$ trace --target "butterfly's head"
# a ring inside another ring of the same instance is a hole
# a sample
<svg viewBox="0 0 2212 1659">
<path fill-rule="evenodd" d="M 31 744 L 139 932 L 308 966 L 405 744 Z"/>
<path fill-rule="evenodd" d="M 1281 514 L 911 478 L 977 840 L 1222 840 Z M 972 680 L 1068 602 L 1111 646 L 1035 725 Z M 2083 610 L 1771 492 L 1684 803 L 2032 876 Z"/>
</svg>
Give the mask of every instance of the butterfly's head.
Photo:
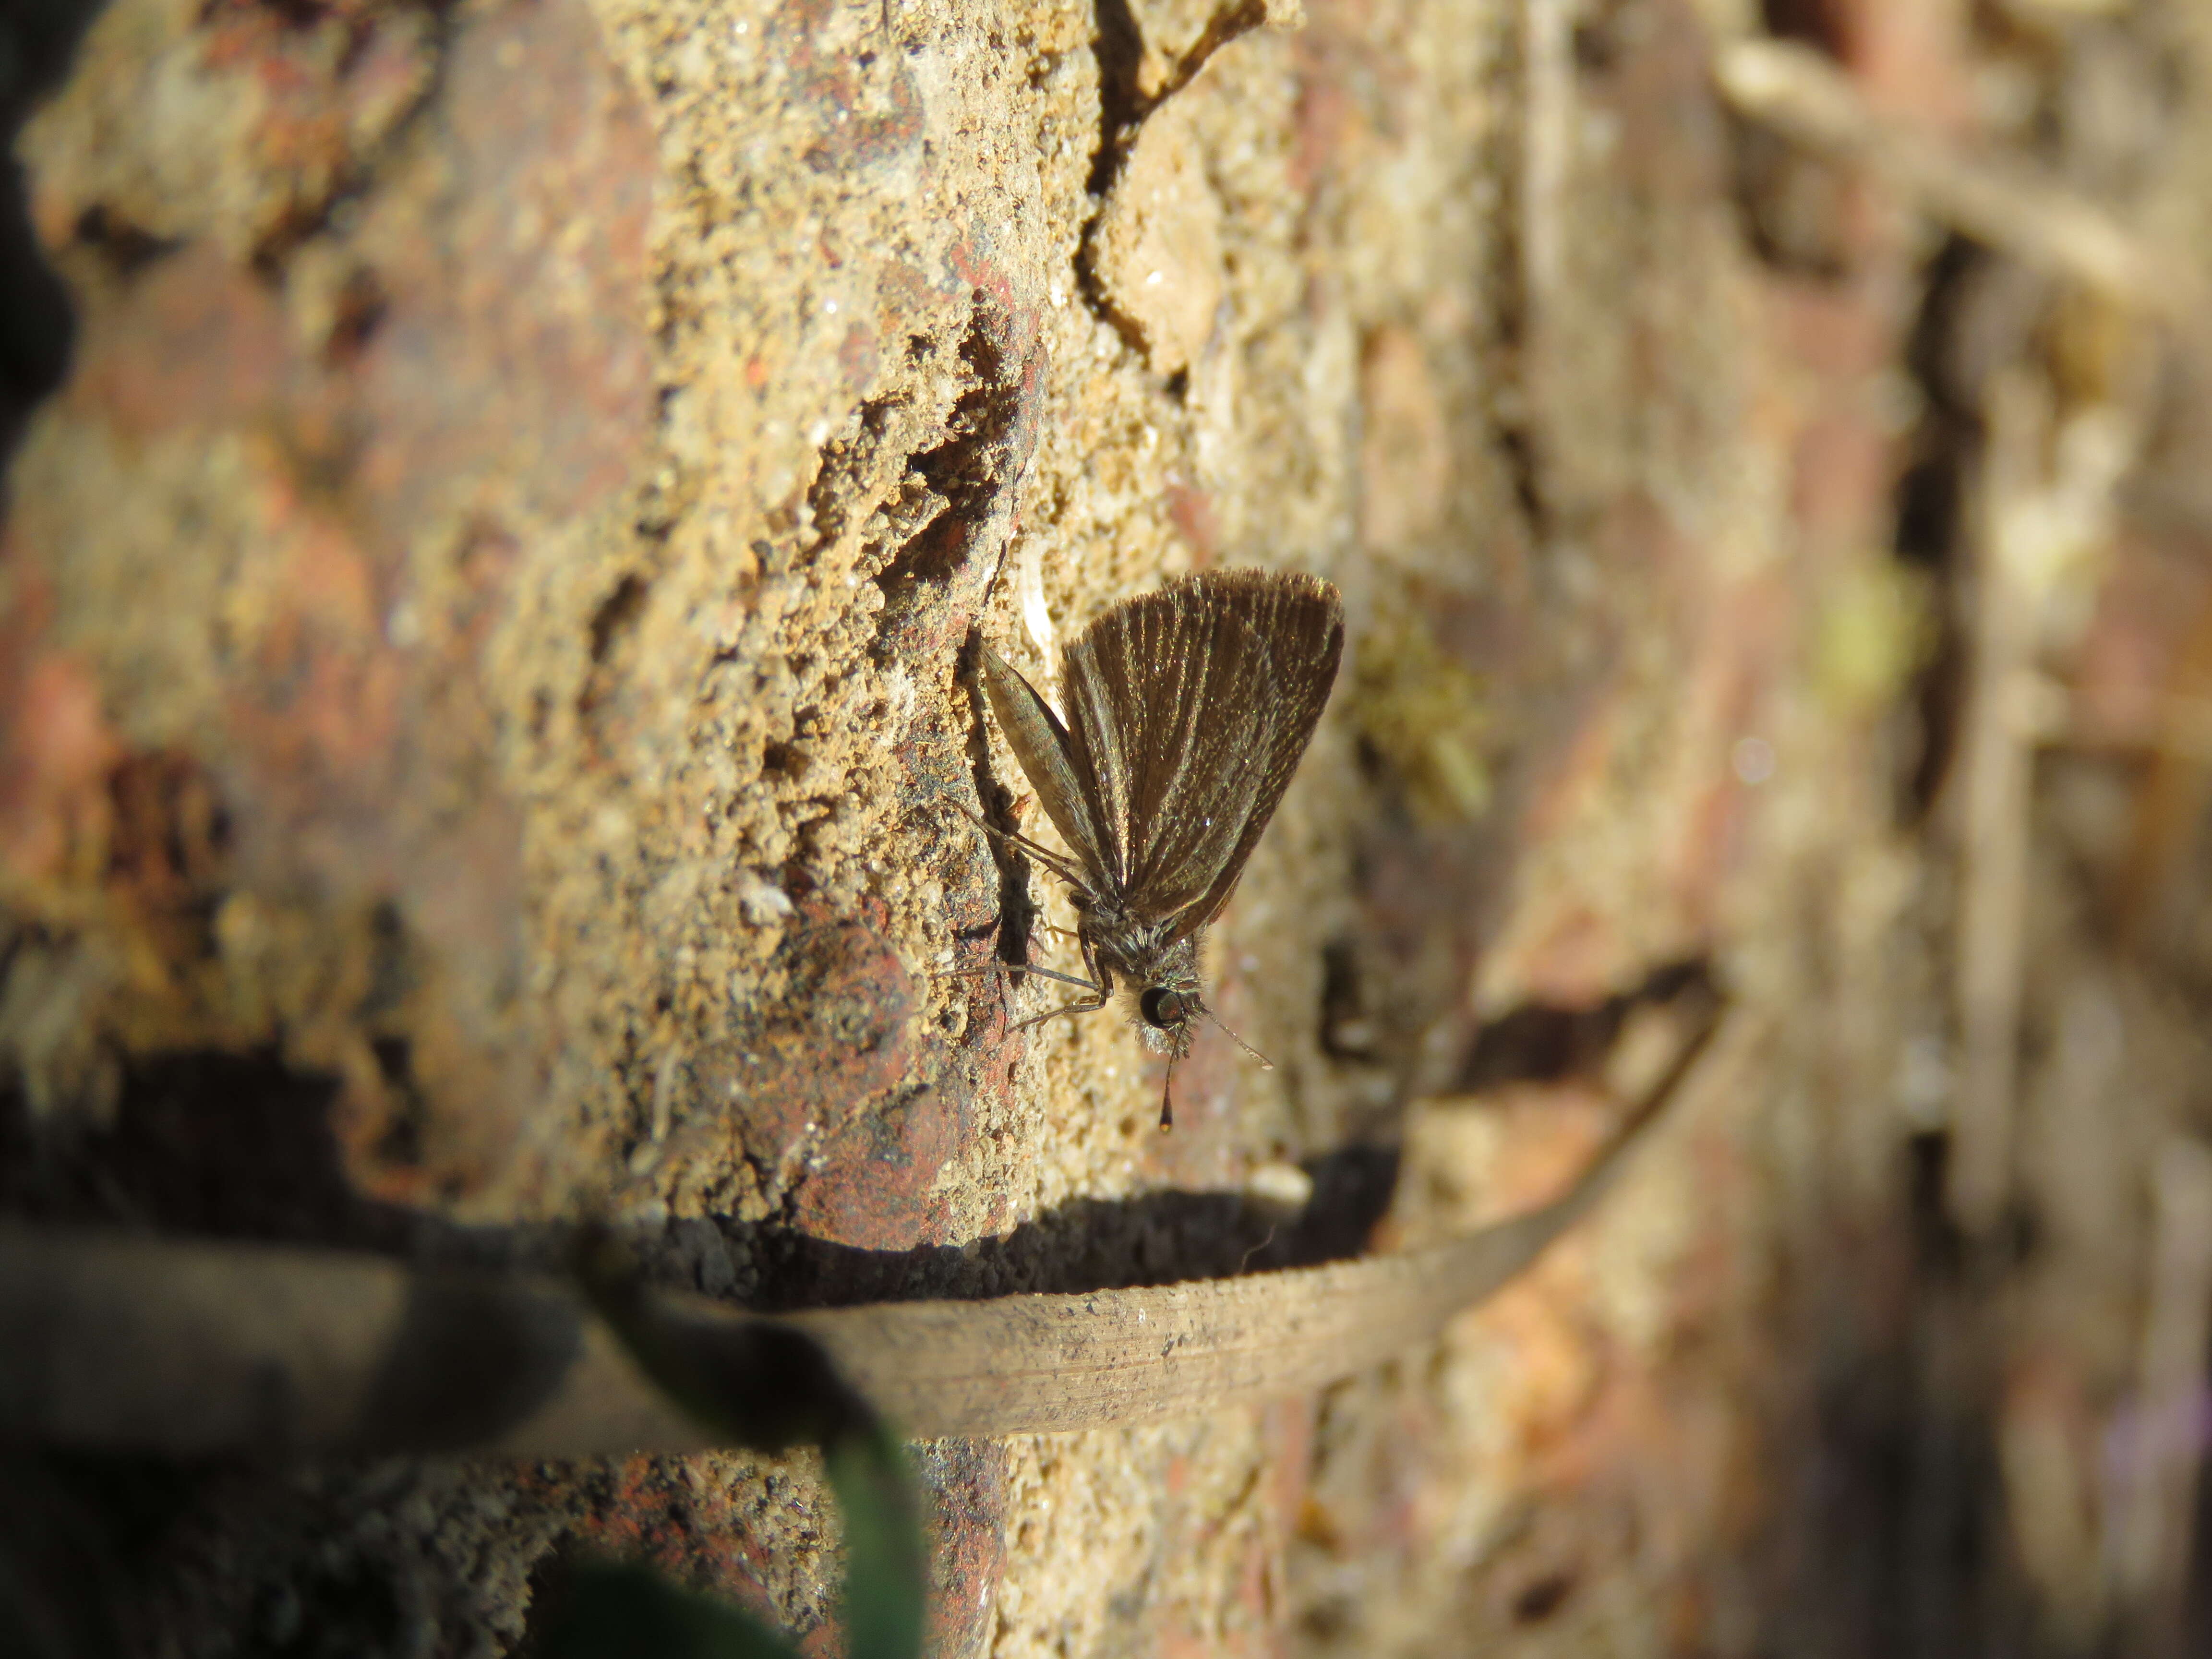
<svg viewBox="0 0 2212 1659">
<path fill-rule="evenodd" d="M 1171 972 L 1151 975 L 1136 995 L 1139 1033 L 1148 1048 L 1168 1055 L 1167 1073 L 1164 1079 L 1159 1127 L 1164 1132 L 1172 1126 L 1172 1087 L 1176 1063 L 1188 1053 L 1198 1020 L 1206 1014 L 1194 973 Z"/>
<path fill-rule="evenodd" d="M 1164 1079 L 1160 1127 L 1164 1130 L 1172 1123 L 1172 1082 L 1176 1062 L 1187 1056 L 1200 1021 L 1220 1022 L 1203 1001 L 1197 971 L 1198 954 L 1194 939 L 1184 939 L 1141 977 L 1135 1000 L 1138 1029 L 1146 1045 L 1154 1052 L 1168 1054 L 1167 1077 Z M 1271 1064 L 1224 1025 L 1220 1028 L 1265 1067 Z"/>
<path fill-rule="evenodd" d="M 1199 974 L 1199 946 L 1194 937 L 1172 938 L 1164 925 L 1130 923 L 1125 918 L 1086 916 L 1085 945 L 1101 968 L 1121 983 L 1130 995 L 1127 1007 L 1140 1040 L 1150 1051 L 1179 1060 L 1188 1054 L 1199 1022 L 1206 1016 Z"/>
<path fill-rule="evenodd" d="M 1205 1012 L 1195 982 L 1176 978 L 1144 986 L 1137 997 L 1137 1009 L 1146 1045 L 1181 1059 L 1188 1051 L 1195 1025 Z"/>
</svg>

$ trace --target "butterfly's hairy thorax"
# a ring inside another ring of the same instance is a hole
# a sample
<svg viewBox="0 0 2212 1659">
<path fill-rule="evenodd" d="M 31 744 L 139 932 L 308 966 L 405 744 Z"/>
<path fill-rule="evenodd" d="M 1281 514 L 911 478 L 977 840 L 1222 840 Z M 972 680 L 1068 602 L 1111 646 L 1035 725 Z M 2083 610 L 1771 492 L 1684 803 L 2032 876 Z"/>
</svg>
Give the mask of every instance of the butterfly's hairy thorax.
<svg viewBox="0 0 2212 1659">
<path fill-rule="evenodd" d="M 1130 992 L 1133 1022 L 1148 1048 L 1182 1057 L 1204 1007 L 1197 969 L 1202 933 L 1176 937 L 1170 923 L 1139 923 L 1118 908 L 1079 902 L 1078 934 L 1085 958 L 1102 992 L 1109 992 L 1117 981 Z"/>
</svg>

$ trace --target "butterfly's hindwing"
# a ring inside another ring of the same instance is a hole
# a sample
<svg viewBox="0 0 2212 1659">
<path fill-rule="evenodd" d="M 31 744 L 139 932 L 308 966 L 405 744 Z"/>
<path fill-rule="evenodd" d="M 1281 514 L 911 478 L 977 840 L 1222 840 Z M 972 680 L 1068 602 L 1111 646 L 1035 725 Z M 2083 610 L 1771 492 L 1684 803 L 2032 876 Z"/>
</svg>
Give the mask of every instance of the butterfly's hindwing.
<svg viewBox="0 0 2212 1659">
<path fill-rule="evenodd" d="M 1169 923 L 1170 938 L 1187 937 L 1217 915 L 1274 809 L 1313 732 L 1333 683 L 1342 647 L 1341 606 L 1333 588 L 1311 578 L 1236 570 L 1206 574 L 1111 609 L 1069 648 L 1065 680 L 1069 763 L 1094 810 L 1101 848 L 1128 914 L 1139 920 Z"/>
</svg>

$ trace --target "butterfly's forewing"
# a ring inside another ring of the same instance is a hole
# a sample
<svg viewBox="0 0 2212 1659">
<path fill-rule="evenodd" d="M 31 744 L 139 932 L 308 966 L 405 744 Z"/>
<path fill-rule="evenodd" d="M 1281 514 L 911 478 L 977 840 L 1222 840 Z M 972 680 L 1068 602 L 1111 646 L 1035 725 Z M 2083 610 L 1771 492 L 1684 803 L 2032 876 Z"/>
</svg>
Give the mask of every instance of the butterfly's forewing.
<svg viewBox="0 0 2212 1659">
<path fill-rule="evenodd" d="M 1340 665 L 1345 637 L 1341 599 L 1334 586 L 1314 578 L 1224 572 L 1223 581 L 1249 576 L 1257 580 L 1234 582 L 1225 599 L 1267 646 L 1273 675 L 1266 725 L 1255 746 L 1261 757 L 1243 832 L 1223 866 L 1177 931 L 1183 934 L 1212 922 L 1225 903 L 1294 774 L 1328 700 Z"/>
<path fill-rule="evenodd" d="M 1342 649 L 1341 607 L 1333 587 L 1311 578 L 1249 571 L 1210 573 L 1120 605 L 1099 617 L 1069 649 L 1065 678 L 1070 762 L 1097 812 L 1102 846 L 1128 911 L 1146 920 L 1171 922 L 1176 938 L 1194 932 L 1217 914 L 1279 799 L 1324 707 Z"/>
<path fill-rule="evenodd" d="M 987 646 L 981 652 L 984 686 L 994 715 L 1017 760 L 1068 848 L 1099 886 L 1107 884 L 1113 874 L 1098 823 L 1072 762 L 1067 732 L 1033 687 Z"/>
<path fill-rule="evenodd" d="M 1119 853 L 1120 896 L 1129 913 L 1145 921 L 1166 921 L 1200 896 L 1242 835 L 1260 765 L 1259 729 L 1266 716 L 1252 705 L 1252 694 L 1267 682 L 1267 651 L 1250 629 L 1229 611 L 1194 602 L 1185 586 L 1127 603 L 1106 614 L 1070 649 L 1064 681 L 1071 725 L 1071 746 L 1079 769 L 1095 781 L 1107 835 Z"/>
</svg>

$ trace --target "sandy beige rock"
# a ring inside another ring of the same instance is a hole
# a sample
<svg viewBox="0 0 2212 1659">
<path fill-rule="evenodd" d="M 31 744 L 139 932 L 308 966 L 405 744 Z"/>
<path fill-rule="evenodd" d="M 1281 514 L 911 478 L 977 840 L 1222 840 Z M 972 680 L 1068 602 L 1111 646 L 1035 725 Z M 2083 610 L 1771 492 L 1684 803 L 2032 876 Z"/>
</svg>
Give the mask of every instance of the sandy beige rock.
<svg viewBox="0 0 2212 1659">
<path fill-rule="evenodd" d="M 1170 102 L 1146 120 L 1113 187 L 1095 235 L 1093 266 L 1107 305 L 1136 332 L 1154 373 L 1167 376 L 1186 368 L 1202 353 L 1213 333 L 1224 294 L 1219 203 L 1208 181 L 1186 106 Z"/>
</svg>

